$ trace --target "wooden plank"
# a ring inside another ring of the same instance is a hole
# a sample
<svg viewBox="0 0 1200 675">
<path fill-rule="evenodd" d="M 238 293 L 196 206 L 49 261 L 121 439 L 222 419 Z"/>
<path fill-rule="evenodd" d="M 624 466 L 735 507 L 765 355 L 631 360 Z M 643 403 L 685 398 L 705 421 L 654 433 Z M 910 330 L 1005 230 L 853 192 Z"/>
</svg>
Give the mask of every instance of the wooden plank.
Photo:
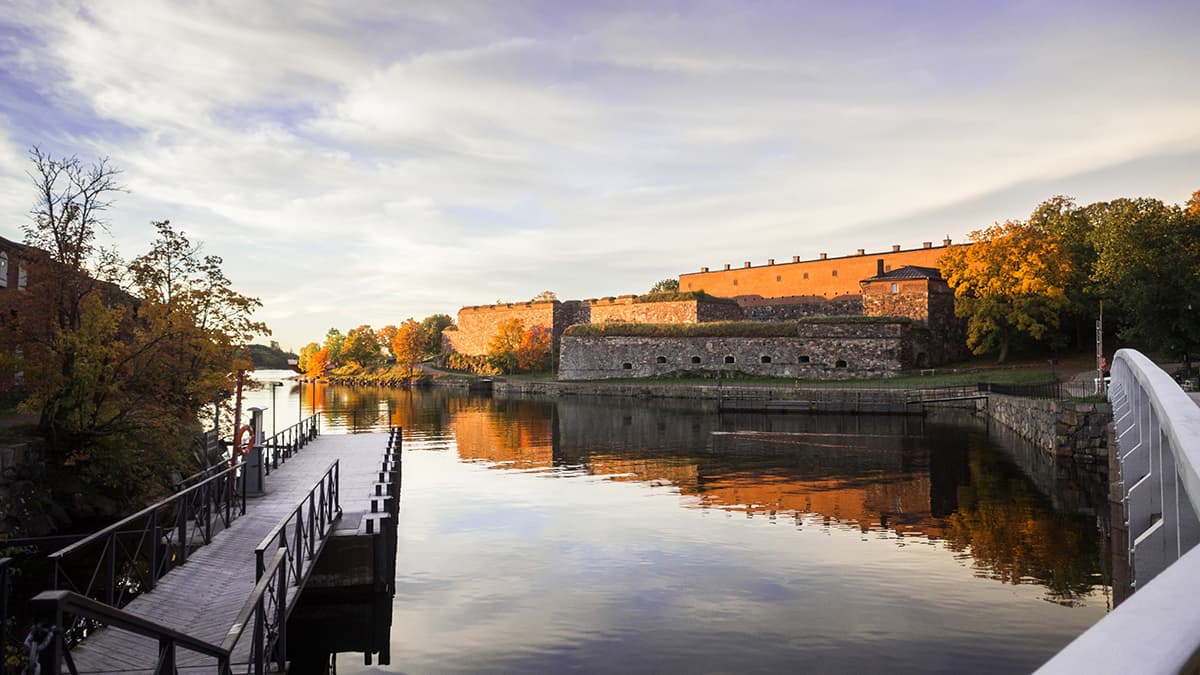
<svg viewBox="0 0 1200 675">
<path fill-rule="evenodd" d="M 234 521 L 229 528 L 214 536 L 212 543 L 191 553 L 187 562 L 158 580 L 155 590 L 138 597 L 123 609 L 217 645 L 221 643 L 255 586 L 255 547 L 307 495 L 334 458 L 340 461 L 339 504 L 345 513 L 369 511 L 372 486 L 377 480 L 381 459 L 387 447 L 388 433 L 320 436 L 270 473 L 266 480 L 267 495 L 248 500 L 247 514 Z M 158 645 L 153 640 L 106 627 L 88 638 L 71 653 L 81 673 L 152 671 Z M 182 650 L 179 654 L 180 666 L 200 672 L 211 672 L 213 659 Z M 253 627 L 247 627 L 235 653 L 244 662 L 248 658 Z M 288 590 L 289 604 L 300 590 L 293 587 Z"/>
</svg>

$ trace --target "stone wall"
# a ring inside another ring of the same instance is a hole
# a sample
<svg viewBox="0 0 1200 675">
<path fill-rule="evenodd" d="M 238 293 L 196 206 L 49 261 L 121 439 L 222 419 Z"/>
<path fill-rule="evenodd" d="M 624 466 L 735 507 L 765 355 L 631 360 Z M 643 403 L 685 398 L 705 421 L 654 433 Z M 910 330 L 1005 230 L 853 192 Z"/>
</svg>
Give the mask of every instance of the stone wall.
<svg viewBox="0 0 1200 675">
<path fill-rule="evenodd" d="M 737 372 L 760 376 L 842 380 L 883 377 L 897 374 L 904 366 L 905 355 L 910 352 L 910 325 L 906 323 L 823 323 L 801 324 L 796 337 L 658 337 L 636 336 L 563 336 L 558 378 L 568 380 L 651 377 L 685 373 Z"/>
<path fill-rule="evenodd" d="M 591 323 L 621 322 L 642 323 L 696 323 L 710 321 L 742 320 L 744 316 L 740 307 L 736 304 L 728 302 L 716 302 L 704 300 L 686 300 L 651 302 L 635 302 L 636 295 L 585 301 L 589 307 Z"/>
<path fill-rule="evenodd" d="M 1057 458 L 1095 466 L 1097 471 L 1103 473 L 1107 468 L 1108 446 L 1108 425 L 1112 418 L 1111 405 L 1107 403 L 1086 403 L 1033 399 L 993 394 L 989 394 L 987 402 L 989 416 L 993 420 L 1013 430 L 1019 436 L 1033 443 L 1044 452 Z"/>
<path fill-rule="evenodd" d="M 764 298 L 760 296 L 738 296 L 736 299 L 747 319 L 758 321 L 793 321 L 806 318 L 822 316 L 855 316 L 863 314 L 863 299 L 861 295 L 844 295 L 828 299 L 817 296 L 796 296 L 776 298 Z"/>
<path fill-rule="evenodd" d="M 556 315 L 562 313 L 561 302 L 544 302 L 512 303 L 486 306 L 464 307 L 459 310 L 455 330 L 445 332 L 446 340 L 453 351 L 467 355 L 486 355 L 488 343 L 495 334 L 500 323 L 516 318 L 521 319 L 527 328 L 538 324 L 554 331 Z M 561 333 L 561 328 L 555 335 L 556 340 Z"/>
</svg>

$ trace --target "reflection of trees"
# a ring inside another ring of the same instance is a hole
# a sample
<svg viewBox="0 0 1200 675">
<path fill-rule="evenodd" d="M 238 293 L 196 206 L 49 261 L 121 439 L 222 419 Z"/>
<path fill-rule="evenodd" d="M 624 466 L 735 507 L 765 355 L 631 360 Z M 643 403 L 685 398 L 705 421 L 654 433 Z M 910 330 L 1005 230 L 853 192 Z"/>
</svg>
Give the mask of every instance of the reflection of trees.
<svg viewBox="0 0 1200 675">
<path fill-rule="evenodd" d="M 553 424 L 552 407 L 515 402 L 492 401 L 484 399 L 473 403 L 452 401 L 450 428 L 454 434 L 460 458 L 507 464 L 519 468 L 547 468 L 553 466 Z"/>
<path fill-rule="evenodd" d="M 957 551 L 969 549 L 977 568 L 986 572 L 989 577 L 1015 584 L 1033 580 L 1049 589 L 1051 599 L 1062 604 L 1074 604 L 1078 598 L 1088 593 L 1100 580 L 1100 536 L 1096 530 L 1076 515 L 1053 512 L 1042 497 L 1031 490 L 1029 481 L 1012 466 L 1002 463 L 996 454 L 971 447 L 969 459 L 970 482 L 959 487 L 959 509 L 948 517 L 945 538 L 948 546 Z"/>
</svg>

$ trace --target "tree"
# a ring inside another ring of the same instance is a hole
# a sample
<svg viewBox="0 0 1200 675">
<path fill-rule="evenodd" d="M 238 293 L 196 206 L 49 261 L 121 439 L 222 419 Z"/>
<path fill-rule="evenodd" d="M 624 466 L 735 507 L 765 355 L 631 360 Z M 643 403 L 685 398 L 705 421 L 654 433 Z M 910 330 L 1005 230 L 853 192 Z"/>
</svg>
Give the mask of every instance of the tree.
<svg viewBox="0 0 1200 675">
<path fill-rule="evenodd" d="M 378 330 L 377 334 L 377 338 L 380 345 L 391 353 L 391 344 L 395 337 L 398 331 L 398 327 L 394 325 L 389 324 Z"/>
<path fill-rule="evenodd" d="M 72 270 L 84 271 L 97 251 L 95 244 L 96 229 L 107 227 L 100 215 L 111 206 L 113 194 L 125 190 L 117 181 L 120 171 L 108 164 L 107 158 L 102 158 L 92 165 L 85 165 L 76 157 L 53 158 L 35 146 L 28 152 L 33 168 L 30 175 L 38 191 L 37 203 L 30 212 L 31 220 L 24 227 L 25 243 L 49 252 L 53 260 Z"/>
<path fill-rule="evenodd" d="M 435 314 L 427 317 L 421 321 L 421 325 L 426 337 L 424 351 L 426 355 L 434 356 L 441 353 L 442 349 L 442 331 L 453 324 L 451 317 L 445 314 Z"/>
<path fill-rule="evenodd" d="M 361 325 L 358 327 L 350 330 L 343 341 L 341 351 L 341 359 L 343 363 L 352 363 L 361 367 L 370 365 L 379 361 L 381 356 L 377 333 L 368 325 Z"/>
<path fill-rule="evenodd" d="M 1200 197 L 1195 196 L 1183 207 L 1148 198 L 1124 199 L 1090 205 L 1086 210 L 1093 224 L 1092 239 L 1096 252 L 1093 278 L 1108 310 L 1113 310 L 1120 337 L 1141 349 L 1184 360 L 1189 370 L 1192 357 L 1200 350 L 1200 213 Z"/>
<path fill-rule="evenodd" d="M 1012 339 L 1020 333 L 1041 341 L 1060 325 L 1060 315 L 1069 305 L 1064 286 L 1071 270 L 1070 262 L 1058 239 L 1041 227 L 1018 221 L 1010 221 L 971 233 L 972 246 L 948 250 L 940 260 L 942 274 L 955 292 L 955 312 L 968 320 L 968 345 L 975 354 L 998 352 L 998 362 L 1003 363 L 1007 357 Z"/>
<path fill-rule="evenodd" d="M 321 345 L 315 342 L 310 342 L 303 347 L 299 352 L 298 365 L 299 370 L 306 373 L 310 362 L 314 354 L 321 349 Z"/>
<path fill-rule="evenodd" d="M 327 332 L 323 347 L 328 350 L 329 354 L 330 362 L 335 365 L 342 363 L 341 352 L 345 337 L 337 328 L 330 328 Z"/>
<path fill-rule="evenodd" d="M 649 293 L 673 293 L 679 291 L 679 283 L 677 279 L 672 278 L 668 278 L 656 282 L 651 288 Z"/>
<path fill-rule="evenodd" d="M 312 353 L 306 364 L 304 371 L 305 376 L 311 379 L 316 379 L 322 377 L 331 366 L 332 360 L 328 348 L 321 348 Z"/>
<path fill-rule="evenodd" d="M 412 378 L 416 366 L 421 360 L 424 353 L 427 336 L 421 324 L 410 317 L 399 326 L 396 334 L 391 344 L 391 349 L 396 358 L 397 365 L 402 366 L 406 369 L 406 377 Z"/>
<path fill-rule="evenodd" d="M 534 296 L 531 301 L 534 302 L 551 302 L 557 300 L 556 294 L 552 291 L 546 290 Z"/>
<path fill-rule="evenodd" d="M 544 369 L 547 365 L 546 361 L 551 351 L 552 341 L 551 332 L 546 327 L 539 325 L 526 329 L 523 320 L 516 318 L 498 324 L 497 331 L 489 341 L 487 355 L 488 363 L 500 373 L 510 373 Z"/>
</svg>

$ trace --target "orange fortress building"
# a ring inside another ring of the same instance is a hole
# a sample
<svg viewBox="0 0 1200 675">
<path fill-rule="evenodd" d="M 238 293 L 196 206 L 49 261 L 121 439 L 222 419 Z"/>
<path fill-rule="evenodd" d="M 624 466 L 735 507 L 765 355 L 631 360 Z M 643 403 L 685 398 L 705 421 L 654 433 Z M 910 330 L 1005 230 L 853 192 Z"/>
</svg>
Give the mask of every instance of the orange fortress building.
<svg viewBox="0 0 1200 675">
<path fill-rule="evenodd" d="M 755 298 L 795 298 L 799 300 L 829 299 L 861 293 L 860 281 L 880 274 L 879 265 L 883 266 L 883 273 L 906 266 L 937 268 L 939 259 L 953 245 L 950 239 L 944 239 L 941 246 L 934 246 L 932 242 L 923 242 L 921 248 L 903 250 L 895 244 L 889 252 L 869 253 L 861 248 L 853 255 L 830 258 L 824 252 L 816 259 L 802 260 L 796 255 L 790 263 L 777 263 L 770 258 L 765 265 L 754 266 L 748 261 L 738 268 L 726 263 L 721 270 L 712 271 L 704 266 L 699 272 L 679 274 L 679 291 L 703 291 L 714 296 L 751 301 Z"/>
</svg>

